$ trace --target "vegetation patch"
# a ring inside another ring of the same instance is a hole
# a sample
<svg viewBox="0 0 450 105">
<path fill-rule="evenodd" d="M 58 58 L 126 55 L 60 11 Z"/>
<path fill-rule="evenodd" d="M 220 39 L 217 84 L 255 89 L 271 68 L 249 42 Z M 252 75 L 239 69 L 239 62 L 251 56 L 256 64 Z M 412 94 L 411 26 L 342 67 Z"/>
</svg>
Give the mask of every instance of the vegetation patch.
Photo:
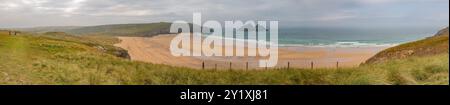
<svg viewBox="0 0 450 105">
<path fill-rule="evenodd" d="M 290 84 L 299 85 L 418 85 L 448 85 L 449 72 L 449 54 L 445 53 L 431 56 L 421 57 L 413 57 L 405 59 L 392 60 L 382 63 L 368 64 L 358 67 L 350 68 L 328 69 L 292 69 L 280 68 L 268 70 L 200 70 L 187 68 L 153 64 L 128 60 L 99 50 L 90 44 L 85 44 L 88 38 L 72 39 L 70 37 L 58 38 L 43 35 L 39 36 L 24 33 L 23 35 L 13 36 L 0 32 L 0 63 L 0 84 L 26 84 L 77 85 L 81 84 L 88 85 L 114 84 L 123 85 L 158 85 L 162 84 L 171 85 L 187 85 L 191 84 L 202 85 L 206 84 L 211 85 L 227 84 L 234 85 L 267 85 L 271 84 L 280 85 L 286 85 Z M 108 45 L 93 41 L 89 41 L 95 45 Z"/>
</svg>

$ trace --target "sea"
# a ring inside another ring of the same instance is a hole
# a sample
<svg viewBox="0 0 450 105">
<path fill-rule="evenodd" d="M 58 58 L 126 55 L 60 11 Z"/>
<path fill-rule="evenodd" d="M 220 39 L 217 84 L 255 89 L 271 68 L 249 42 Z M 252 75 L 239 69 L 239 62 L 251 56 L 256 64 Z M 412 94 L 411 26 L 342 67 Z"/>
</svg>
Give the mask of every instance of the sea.
<svg viewBox="0 0 450 105">
<path fill-rule="evenodd" d="M 280 28 L 278 35 L 278 45 L 281 47 L 293 47 L 297 46 L 308 47 L 378 47 L 393 46 L 404 43 L 418 40 L 435 35 L 437 29 L 423 28 L 425 29 L 420 28 L 400 29 L 388 29 L 390 28 L 377 29 L 371 28 L 373 29 L 343 28 Z M 225 41 L 227 39 L 239 41 L 245 41 L 248 37 L 246 33 L 244 39 L 228 38 L 225 37 Z M 207 33 L 205 36 L 209 36 Z"/>
<path fill-rule="evenodd" d="M 392 46 L 425 38 L 434 35 L 436 31 L 431 29 L 351 29 L 329 28 L 285 28 L 279 30 L 279 46 L 298 46 L 321 47 L 367 47 L 388 46 Z"/>
</svg>

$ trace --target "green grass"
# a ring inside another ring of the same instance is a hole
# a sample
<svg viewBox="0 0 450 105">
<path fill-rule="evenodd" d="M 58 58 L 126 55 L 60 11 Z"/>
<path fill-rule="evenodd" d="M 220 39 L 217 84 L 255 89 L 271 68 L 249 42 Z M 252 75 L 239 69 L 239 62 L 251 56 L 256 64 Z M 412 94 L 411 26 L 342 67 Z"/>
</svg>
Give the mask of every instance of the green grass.
<svg viewBox="0 0 450 105">
<path fill-rule="evenodd" d="M 448 49 L 449 36 L 447 35 L 445 36 L 441 36 L 431 37 L 424 40 L 421 40 L 404 44 L 391 48 L 388 49 L 383 52 L 392 52 L 396 51 L 412 49 L 423 48 L 431 46 L 436 46 L 442 48 L 443 48 L 444 51 L 446 46 Z"/>
<path fill-rule="evenodd" d="M 77 43 L 86 45 L 92 47 L 97 48 L 97 49 L 102 51 L 102 52 L 110 54 L 121 57 L 128 58 L 128 55 L 127 57 L 123 57 L 125 56 L 121 54 L 128 51 L 121 48 L 113 46 L 113 44 L 118 43 L 121 41 L 117 38 L 112 37 L 110 36 L 98 35 L 78 36 L 71 35 L 63 32 L 46 32 L 46 33 L 34 35 L 37 36 L 54 40 Z"/>
<path fill-rule="evenodd" d="M 285 85 L 289 84 L 304 85 L 347 85 L 351 84 L 358 85 L 406 85 L 404 84 L 413 85 L 417 84 L 422 85 L 449 85 L 449 66 L 448 53 L 425 57 L 414 57 L 406 59 L 396 60 L 392 60 L 384 63 L 370 64 L 359 67 L 352 68 L 330 69 L 292 69 L 288 70 L 284 69 L 277 69 L 262 71 L 252 71 L 236 70 L 226 71 L 200 70 L 160 65 L 131 61 L 103 52 L 99 51 L 95 48 L 84 43 L 79 39 L 63 40 L 46 36 L 34 36 L 28 35 L 10 36 L 0 31 L 0 74 L 0 84 L 44 84 L 67 85 L 90 84 L 94 85 L 107 84 L 133 85 L 186 84 L 195 84 L 199 85 L 206 84 L 212 85 L 223 84 L 242 85 L 240 84 L 253 85 L 264 85 L 268 84 Z"/>
<path fill-rule="evenodd" d="M 447 35 L 443 35 L 439 36 L 436 36 L 417 41 L 407 43 L 387 49 L 379 53 L 367 61 L 367 63 L 373 63 L 382 62 L 386 60 L 397 59 L 405 58 L 409 57 L 418 56 L 426 56 L 440 54 L 444 53 L 448 53 L 449 49 L 449 36 Z"/>
</svg>

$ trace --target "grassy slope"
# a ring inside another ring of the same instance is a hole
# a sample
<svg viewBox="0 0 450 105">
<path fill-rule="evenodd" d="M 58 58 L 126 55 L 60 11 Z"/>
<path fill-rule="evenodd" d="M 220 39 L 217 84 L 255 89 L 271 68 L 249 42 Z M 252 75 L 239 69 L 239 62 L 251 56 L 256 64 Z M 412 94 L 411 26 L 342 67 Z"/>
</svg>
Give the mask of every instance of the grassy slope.
<svg viewBox="0 0 450 105">
<path fill-rule="evenodd" d="M 301 69 L 290 69 L 292 70 L 281 69 L 262 71 L 248 71 L 238 70 L 228 71 L 198 70 L 137 62 L 131 61 L 113 56 L 113 55 L 101 52 L 92 47 L 74 40 L 69 41 L 65 40 L 59 40 L 45 36 L 30 36 L 26 35 L 16 36 L 9 36 L 4 32 L 0 32 L 0 63 L 0 84 L 317 84 L 321 85 L 332 84 L 444 84 L 448 85 L 449 77 L 449 66 L 448 53 L 429 57 L 423 57 L 411 58 L 400 60 L 394 60 L 384 63 L 367 65 L 355 68 L 327 69 L 317 69 L 313 70 Z"/>
<path fill-rule="evenodd" d="M 415 56 L 426 56 L 440 54 L 445 53 L 449 54 L 449 38 L 448 34 L 446 35 L 442 35 L 431 37 L 421 40 L 413 42 L 402 44 L 398 46 L 387 49 L 379 53 L 367 61 L 366 63 L 377 63 L 382 62 L 393 59 L 400 59 Z"/>
<path fill-rule="evenodd" d="M 127 51 L 121 48 L 113 46 L 113 44 L 120 42 L 119 39 L 113 37 L 100 35 L 77 36 L 72 35 L 62 32 L 47 32 L 42 34 L 38 34 L 35 36 L 43 37 L 55 40 L 78 43 L 83 44 L 88 46 L 97 48 L 97 50 L 103 51 L 103 52 L 114 55 L 119 57 L 128 58 L 129 58 L 129 54 L 128 56 Z"/>
</svg>

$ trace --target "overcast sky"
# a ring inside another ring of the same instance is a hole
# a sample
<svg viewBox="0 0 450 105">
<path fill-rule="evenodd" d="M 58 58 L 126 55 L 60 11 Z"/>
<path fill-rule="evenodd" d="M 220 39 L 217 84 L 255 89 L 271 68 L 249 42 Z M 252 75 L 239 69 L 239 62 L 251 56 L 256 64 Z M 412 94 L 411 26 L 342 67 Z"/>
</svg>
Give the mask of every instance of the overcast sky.
<svg viewBox="0 0 450 105">
<path fill-rule="evenodd" d="M 203 20 L 216 20 L 220 21 L 231 20 L 279 20 L 281 26 L 292 27 L 370 27 L 374 28 L 383 27 L 443 27 L 448 26 L 449 20 L 449 0 L 238 0 L 135 0 L 0 0 L 0 27 L 23 27 L 46 26 L 69 26 L 110 24 L 133 23 L 144 23 L 165 21 L 170 22 L 176 20 L 184 20 L 191 22 L 192 12 L 201 12 L 203 15 Z"/>
</svg>

